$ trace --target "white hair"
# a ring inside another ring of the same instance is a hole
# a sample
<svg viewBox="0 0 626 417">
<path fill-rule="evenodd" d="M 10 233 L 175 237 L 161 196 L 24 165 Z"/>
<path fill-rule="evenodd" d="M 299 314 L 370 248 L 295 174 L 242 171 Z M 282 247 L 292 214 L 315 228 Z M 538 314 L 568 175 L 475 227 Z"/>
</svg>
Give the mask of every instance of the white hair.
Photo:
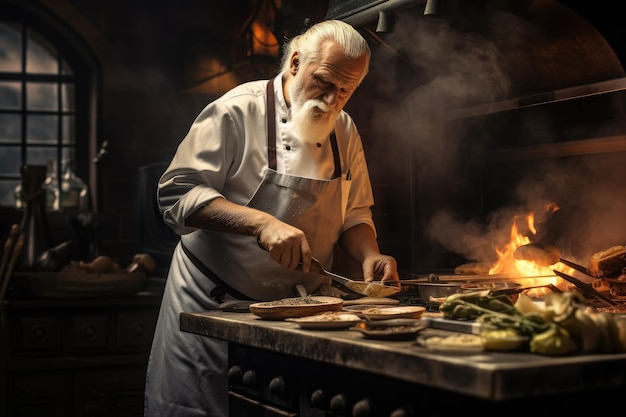
<svg viewBox="0 0 626 417">
<path fill-rule="evenodd" d="M 281 65 L 281 70 L 285 71 L 289 70 L 291 58 L 294 52 L 299 52 L 300 65 L 304 66 L 313 61 L 319 61 L 321 48 L 324 42 L 330 40 L 336 43 L 341 47 L 347 58 L 358 58 L 363 56 L 367 56 L 367 63 L 363 74 L 360 83 L 368 72 L 371 52 L 367 42 L 356 29 L 349 24 L 339 20 L 326 20 L 312 26 L 303 33 L 295 37 L 283 46 L 283 55 Z"/>
</svg>

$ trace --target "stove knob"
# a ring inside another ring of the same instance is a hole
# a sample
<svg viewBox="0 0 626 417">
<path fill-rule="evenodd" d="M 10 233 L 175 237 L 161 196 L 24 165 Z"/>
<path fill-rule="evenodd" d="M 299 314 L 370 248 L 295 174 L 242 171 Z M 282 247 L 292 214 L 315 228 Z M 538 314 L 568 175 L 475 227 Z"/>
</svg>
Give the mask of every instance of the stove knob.
<svg viewBox="0 0 626 417">
<path fill-rule="evenodd" d="M 283 397 L 285 392 L 285 381 L 283 377 L 279 376 L 272 379 L 269 384 L 269 392 L 274 395 L 278 397 Z"/>
<path fill-rule="evenodd" d="M 364 398 L 355 403 L 353 407 L 352 412 L 353 417 L 370 417 L 375 415 L 374 410 L 374 405 L 373 401 L 368 398 Z"/>
<path fill-rule="evenodd" d="M 337 394 L 331 398 L 330 403 L 330 409 L 333 413 L 341 415 L 345 415 L 348 407 L 348 402 L 346 394 Z"/>
<path fill-rule="evenodd" d="M 412 410 L 412 409 L 406 407 L 402 407 L 395 410 L 390 414 L 390 417 L 413 417 L 416 415 Z"/>
<path fill-rule="evenodd" d="M 228 371 L 228 380 L 230 384 L 241 384 L 242 381 L 243 371 L 241 367 L 237 365 L 231 367 Z"/>
<path fill-rule="evenodd" d="M 256 372 L 253 370 L 248 370 L 243 374 L 242 381 L 244 386 L 253 387 L 257 385 L 257 379 Z"/>
<path fill-rule="evenodd" d="M 326 393 L 321 389 L 317 389 L 311 394 L 310 401 L 311 406 L 319 409 L 324 410 L 328 409 L 329 405 L 328 397 Z"/>
</svg>

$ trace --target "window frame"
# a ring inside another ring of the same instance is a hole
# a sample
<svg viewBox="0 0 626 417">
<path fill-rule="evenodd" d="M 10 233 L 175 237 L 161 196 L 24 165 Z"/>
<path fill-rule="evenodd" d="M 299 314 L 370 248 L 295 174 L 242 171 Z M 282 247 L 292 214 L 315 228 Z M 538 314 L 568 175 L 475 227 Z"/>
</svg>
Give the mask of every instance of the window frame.
<svg viewBox="0 0 626 417">
<path fill-rule="evenodd" d="M 97 136 L 100 68 L 91 49 L 80 35 L 50 11 L 40 6 L 25 2 L 0 0 L 0 19 L 4 22 L 13 22 L 21 25 L 22 36 L 28 36 L 28 28 L 33 30 L 56 48 L 59 70 L 57 74 L 38 74 L 28 73 L 24 65 L 25 56 L 22 56 L 22 67 L 18 73 L 0 73 L 0 81 L 17 81 L 22 83 L 22 103 L 19 111 L 22 115 L 22 128 L 20 141 L 21 155 L 20 165 L 26 162 L 26 153 L 29 146 L 42 146 L 26 143 L 25 114 L 47 114 L 51 112 L 40 112 L 26 109 L 26 103 L 24 99 L 26 83 L 42 81 L 55 83 L 58 90 L 66 81 L 74 85 L 74 139 L 75 158 L 72 162 L 72 167 L 77 175 L 85 181 L 89 188 L 89 211 L 98 212 L 97 169 L 95 159 L 97 144 Z M 56 147 L 57 163 L 57 174 L 61 174 L 62 149 L 68 147 L 59 137 L 60 129 L 55 144 L 45 145 L 45 147 Z M 0 179 L 16 180 L 21 177 L 17 171 L 15 174 L 0 174 Z M 72 75 L 63 74 L 61 69 L 64 62 L 72 68 Z M 52 112 L 59 116 L 68 113 L 60 106 Z M 0 144 L 0 152 L 6 145 L 13 146 L 13 144 Z M 27 52 L 23 48 L 23 55 Z M 22 42 L 27 42 L 25 37 Z"/>
</svg>

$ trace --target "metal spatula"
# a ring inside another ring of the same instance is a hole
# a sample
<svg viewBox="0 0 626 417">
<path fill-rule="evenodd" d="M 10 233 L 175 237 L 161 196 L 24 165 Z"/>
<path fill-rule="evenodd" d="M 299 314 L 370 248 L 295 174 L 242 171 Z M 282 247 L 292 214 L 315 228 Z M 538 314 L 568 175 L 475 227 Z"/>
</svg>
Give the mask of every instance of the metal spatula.
<svg viewBox="0 0 626 417">
<path fill-rule="evenodd" d="M 310 273 L 327 276 L 333 280 L 354 292 L 369 297 L 387 297 L 397 293 L 400 291 L 400 287 L 371 282 L 356 281 L 329 271 L 325 270 L 317 259 L 313 258 L 311 264 L 311 269 Z"/>
</svg>

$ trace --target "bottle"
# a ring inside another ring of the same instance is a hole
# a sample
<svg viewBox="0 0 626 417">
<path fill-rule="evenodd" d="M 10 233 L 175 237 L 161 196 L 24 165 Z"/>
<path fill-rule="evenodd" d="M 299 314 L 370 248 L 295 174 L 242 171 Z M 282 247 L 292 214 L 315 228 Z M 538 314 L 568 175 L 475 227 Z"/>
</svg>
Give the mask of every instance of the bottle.
<svg viewBox="0 0 626 417">
<path fill-rule="evenodd" d="M 22 194 L 24 205 L 24 213 L 20 225 L 20 229 L 24 235 L 24 244 L 16 265 L 16 270 L 21 271 L 27 271 L 32 270 L 38 257 L 49 248 L 52 240 L 51 233 L 48 225 L 45 208 L 46 202 L 46 197 L 43 185 L 46 177 L 47 167 L 44 165 L 23 165 L 21 168 L 22 180 Z"/>
<path fill-rule="evenodd" d="M 14 194 L 15 208 L 19 209 L 23 209 L 24 207 L 24 202 L 21 181 L 14 189 Z"/>
<path fill-rule="evenodd" d="M 88 188 L 84 181 L 74 173 L 69 162 L 63 161 L 62 165 L 61 192 L 61 197 L 60 201 L 62 209 L 88 209 Z"/>
<path fill-rule="evenodd" d="M 60 195 L 58 177 L 58 167 L 57 160 L 51 158 L 48 162 L 48 170 L 46 179 L 43 186 L 46 192 L 46 209 L 50 211 L 56 211 L 60 210 Z"/>
</svg>

